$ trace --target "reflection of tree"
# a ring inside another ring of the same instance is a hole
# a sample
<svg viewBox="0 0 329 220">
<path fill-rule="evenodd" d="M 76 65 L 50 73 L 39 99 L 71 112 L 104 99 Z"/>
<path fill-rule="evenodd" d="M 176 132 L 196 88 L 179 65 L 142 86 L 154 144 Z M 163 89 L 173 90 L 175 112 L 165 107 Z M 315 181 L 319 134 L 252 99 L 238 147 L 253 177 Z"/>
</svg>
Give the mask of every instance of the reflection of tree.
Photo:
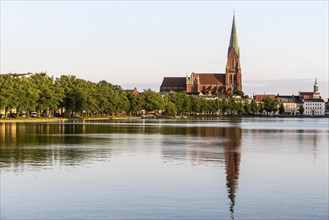
<svg viewBox="0 0 329 220">
<path fill-rule="evenodd" d="M 162 154 L 166 159 L 177 160 L 186 160 L 196 163 L 219 164 L 225 164 L 226 172 L 226 184 L 230 201 L 230 210 L 233 217 L 234 211 L 235 200 L 238 183 L 240 159 L 239 146 L 240 148 L 241 130 L 239 127 L 204 127 L 197 125 L 188 126 L 166 125 L 162 126 L 143 124 L 122 124 L 118 125 L 112 124 L 82 124 L 78 123 L 60 124 L 42 124 L 38 123 L 34 124 L 10 124 L 0 124 L 0 163 L 1 167 L 14 167 L 17 169 L 23 169 L 26 165 L 39 166 L 50 166 L 59 162 L 62 165 L 76 165 L 89 162 L 96 158 L 107 156 L 111 154 L 111 147 L 93 147 L 96 145 L 104 145 L 113 143 L 111 134 L 140 134 L 155 135 L 160 134 L 162 138 Z"/>
<path fill-rule="evenodd" d="M 66 165 L 75 165 L 89 160 L 98 155 L 109 154 L 111 149 L 107 148 L 96 148 L 88 147 L 88 145 L 100 143 L 104 143 L 104 140 L 83 135 L 85 128 L 85 124 L 21 124 L 10 123 L 6 124 L 0 124 L 0 163 L 1 167 L 13 166 L 17 168 L 21 167 L 23 168 L 25 164 L 36 166 L 50 166 L 55 161 L 59 161 Z M 88 132 L 94 132 L 92 126 Z"/>
</svg>

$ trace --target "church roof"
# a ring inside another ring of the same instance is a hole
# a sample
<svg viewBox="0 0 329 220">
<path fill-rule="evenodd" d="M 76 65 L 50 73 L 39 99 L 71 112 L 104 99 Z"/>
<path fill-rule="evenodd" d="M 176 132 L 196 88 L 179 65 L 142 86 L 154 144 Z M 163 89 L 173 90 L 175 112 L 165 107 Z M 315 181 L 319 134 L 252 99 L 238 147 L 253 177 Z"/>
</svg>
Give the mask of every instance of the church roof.
<svg viewBox="0 0 329 220">
<path fill-rule="evenodd" d="M 237 33 L 235 20 L 235 16 L 234 14 L 233 20 L 231 32 L 230 41 L 228 52 L 229 54 L 231 50 L 233 47 L 238 55 L 239 55 L 239 49 L 238 42 Z"/>
<path fill-rule="evenodd" d="M 225 74 L 217 73 L 194 73 L 199 77 L 200 81 L 200 84 L 207 85 L 212 85 L 225 84 Z"/>
<path fill-rule="evenodd" d="M 161 87 L 186 87 L 186 78 L 184 77 L 164 77 L 162 82 Z"/>
</svg>

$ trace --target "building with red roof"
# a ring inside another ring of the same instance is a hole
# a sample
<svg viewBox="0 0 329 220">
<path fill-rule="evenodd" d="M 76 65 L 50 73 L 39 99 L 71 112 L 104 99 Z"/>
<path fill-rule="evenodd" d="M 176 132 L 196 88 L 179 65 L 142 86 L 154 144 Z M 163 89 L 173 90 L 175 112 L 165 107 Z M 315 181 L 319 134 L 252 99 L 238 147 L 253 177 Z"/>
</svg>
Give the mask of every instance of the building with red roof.
<svg viewBox="0 0 329 220">
<path fill-rule="evenodd" d="M 179 92 L 184 91 L 188 94 L 202 95 L 216 95 L 229 96 L 234 94 L 236 90 L 242 91 L 242 79 L 240 63 L 240 52 L 238 42 L 235 19 L 235 15 L 234 14 L 233 19 L 230 41 L 227 57 L 226 73 L 193 73 L 189 76 L 183 77 L 164 77 L 163 81 L 160 87 L 160 92 L 172 92 L 170 91 Z"/>
</svg>

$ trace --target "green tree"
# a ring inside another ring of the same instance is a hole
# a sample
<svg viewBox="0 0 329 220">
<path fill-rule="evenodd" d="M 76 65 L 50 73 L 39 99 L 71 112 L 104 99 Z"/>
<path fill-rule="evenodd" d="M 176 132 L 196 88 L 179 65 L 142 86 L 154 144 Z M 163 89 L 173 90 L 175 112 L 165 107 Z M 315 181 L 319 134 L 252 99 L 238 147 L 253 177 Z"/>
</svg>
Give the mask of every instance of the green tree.
<svg viewBox="0 0 329 220">
<path fill-rule="evenodd" d="M 299 113 L 303 115 L 304 111 L 304 109 L 303 105 L 300 105 L 299 109 Z"/>
<path fill-rule="evenodd" d="M 236 111 L 237 111 L 238 107 L 236 102 L 234 98 L 229 98 L 227 102 L 228 110 L 232 116 Z"/>
<path fill-rule="evenodd" d="M 143 102 L 142 96 L 138 94 L 134 94 L 131 92 L 127 92 L 127 94 L 126 95 L 129 102 L 129 113 L 132 114 L 136 115 L 137 113 L 138 112 L 142 110 Z"/>
<path fill-rule="evenodd" d="M 47 114 L 49 114 L 49 110 L 53 110 L 57 108 L 62 99 L 64 95 L 64 90 L 56 83 L 54 81 L 53 77 L 44 76 L 36 74 L 36 75 L 31 76 L 31 78 L 32 82 L 36 85 L 39 91 L 39 95 L 36 104 L 36 109 L 39 117 L 41 111 L 47 111 Z"/>
<path fill-rule="evenodd" d="M 259 102 L 261 103 L 258 103 L 257 108 L 259 113 L 262 114 L 263 114 L 264 110 L 265 112 L 265 107 L 263 102 Z"/>
<path fill-rule="evenodd" d="M 198 97 L 190 96 L 191 106 L 191 111 L 195 113 L 197 113 L 201 112 L 201 99 Z"/>
<path fill-rule="evenodd" d="M 256 104 L 255 100 L 252 100 L 250 104 L 250 112 L 251 110 L 252 114 L 256 114 L 257 112 L 257 102 Z"/>
<path fill-rule="evenodd" d="M 172 94 L 169 96 L 170 101 L 175 105 L 177 109 L 177 113 L 181 115 L 186 113 L 187 112 L 191 112 L 192 110 L 192 105 L 191 100 L 186 94 L 186 93 L 181 92 L 177 92 Z"/>
<path fill-rule="evenodd" d="M 276 113 L 278 110 L 278 102 L 275 98 L 275 100 L 269 99 L 271 98 L 266 97 L 263 102 L 264 104 L 264 108 L 267 113 L 268 114 L 274 112 L 272 113 Z"/>
<path fill-rule="evenodd" d="M 228 113 L 229 108 L 228 99 L 222 99 L 220 107 L 220 109 L 223 115 L 226 115 L 224 114 Z"/>
<path fill-rule="evenodd" d="M 20 78 L 19 81 L 20 85 L 19 92 L 19 100 L 18 105 L 19 103 L 19 109 L 27 112 L 27 115 L 30 115 L 30 112 L 36 110 L 41 91 L 40 90 L 38 87 L 38 84 L 35 84 L 32 80 L 31 78 Z"/>
<path fill-rule="evenodd" d="M 115 90 L 116 96 L 117 96 L 116 111 L 119 112 L 123 112 L 121 113 L 128 112 L 130 108 L 129 100 L 125 94 L 122 90 Z"/>
<path fill-rule="evenodd" d="M 165 106 L 165 115 L 170 116 L 175 116 L 177 111 L 176 106 L 175 104 L 170 101 L 168 101 Z"/>
<path fill-rule="evenodd" d="M 282 115 L 285 113 L 285 109 L 283 104 L 281 101 L 279 108 L 279 114 Z"/>
<path fill-rule="evenodd" d="M 144 90 L 143 97 L 143 106 L 146 111 L 153 111 L 157 110 L 164 109 L 164 103 L 162 99 L 161 95 L 149 89 L 148 90 Z"/>
<path fill-rule="evenodd" d="M 58 80 L 58 85 L 64 90 L 64 94 L 62 99 L 60 103 L 60 107 L 64 107 L 66 116 L 73 116 L 74 112 L 81 111 L 82 111 L 83 107 L 85 104 L 85 92 L 87 92 L 82 90 L 84 89 L 78 86 L 79 82 L 78 79 L 74 76 L 67 75 L 62 75 Z M 81 85 L 81 80 L 80 83 Z"/>
<path fill-rule="evenodd" d="M 236 105 L 236 109 L 235 109 L 238 115 L 240 115 L 244 113 L 245 112 L 244 105 L 241 101 L 237 101 L 239 102 L 236 102 L 235 107 Z"/>
<path fill-rule="evenodd" d="M 266 97 L 263 102 L 264 104 L 264 109 L 266 112 L 268 114 L 272 112 L 272 108 L 271 99 L 270 99 L 267 97 Z"/>
<path fill-rule="evenodd" d="M 249 115 L 251 111 L 251 105 L 248 101 L 244 101 L 243 105 L 244 109 L 244 112 Z"/>
<path fill-rule="evenodd" d="M 239 90 L 236 90 L 234 93 L 234 95 L 240 96 L 240 97 L 244 98 L 244 92 Z"/>
<path fill-rule="evenodd" d="M 7 115 L 8 111 L 15 107 L 18 101 L 17 98 L 18 97 L 16 93 L 15 87 L 15 83 L 13 77 L 6 75 L 4 76 L 0 75 L 0 108 L 5 110 L 5 114 Z"/>
</svg>

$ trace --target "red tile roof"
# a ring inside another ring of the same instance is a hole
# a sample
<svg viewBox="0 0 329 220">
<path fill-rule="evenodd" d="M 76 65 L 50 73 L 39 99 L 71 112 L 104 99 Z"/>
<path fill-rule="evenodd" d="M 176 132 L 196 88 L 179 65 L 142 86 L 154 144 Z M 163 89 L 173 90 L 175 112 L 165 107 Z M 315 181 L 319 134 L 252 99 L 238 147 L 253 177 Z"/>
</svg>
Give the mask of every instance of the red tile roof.
<svg viewBox="0 0 329 220">
<path fill-rule="evenodd" d="M 272 100 L 275 100 L 276 95 L 270 94 L 265 94 L 261 95 L 256 95 L 254 96 L 254 100 L 257 102 L 261 102 L 266 98 L 268 98 Z"/>
<path fill-rule="evenodd" d="M 215 73 L 193 73 L 197 76 L 195 77 L 199 76 L 200 80 L 200 84 L 205 85 L 224 85 L 225 83 L 225 74 Z"/>
<path fill-rule="evenodd" d="M 299 96 L 303 97 L 305 99 L 313 98 L 313 92 L 299 92 Z"/>
</svg>

